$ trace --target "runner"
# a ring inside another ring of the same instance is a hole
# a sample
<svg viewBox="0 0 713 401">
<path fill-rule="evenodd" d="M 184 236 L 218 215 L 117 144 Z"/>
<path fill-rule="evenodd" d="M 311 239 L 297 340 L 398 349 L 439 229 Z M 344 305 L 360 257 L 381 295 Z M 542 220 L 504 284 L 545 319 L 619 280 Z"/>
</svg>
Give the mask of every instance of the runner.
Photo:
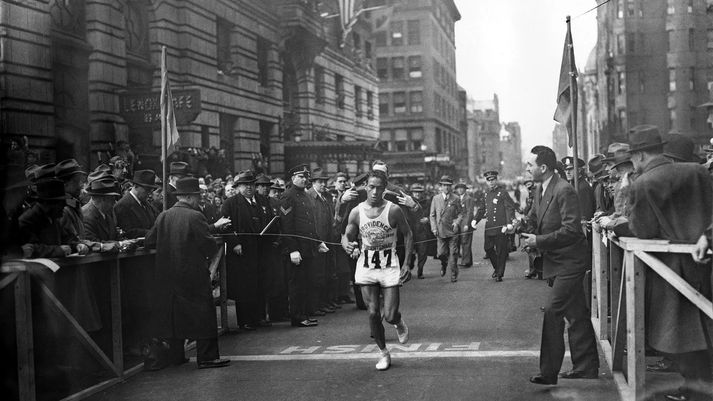
<svg viewBox="0 0 713 401">
<path fill-rule="evenodd" d="M 382 317 L 380 296 L 383 295 L 383 311 L 385 320 L 397 329 L 398 340 L 402 345 L 408 341 L 409 333 L 408 328 L 399 311 L 399 288 L 409 277 L 408 263 L 412 255 L 413 240 L 411 231 L 403 213 L 399 207 L 382 198 L 387 184 L 386 175 L 379 171 L 369 173 L 366 189 L 368 198 L 351 211 L 342 241 L 343 248 L 353 258 L 358 258 L 355 279 L 356 284 L 360 285 L 363 298 L 368 307 L 370 327 L 376 343 L 381 351 L 381 356 L 376 366 L 377 371 L 389 369 L 391 362 L 390 354 L 386 346 Z M 396 250 L 397 229 L 404 236 L 406 263 L 400 265 Z M 361 239 L 361 248 L 357 240 L 357 234 Z"/>
</svg>

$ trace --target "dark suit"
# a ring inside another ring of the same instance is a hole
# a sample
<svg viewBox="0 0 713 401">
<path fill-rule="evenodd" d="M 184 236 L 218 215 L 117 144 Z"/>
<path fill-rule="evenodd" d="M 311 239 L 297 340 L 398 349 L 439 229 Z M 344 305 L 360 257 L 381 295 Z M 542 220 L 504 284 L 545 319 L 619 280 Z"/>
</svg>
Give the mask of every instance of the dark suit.
<svg viewBox="0 0 713 401">
<path fill-rule="evenodd" d="M 116 220 L 113 213 L 103 215 L 94 204 L 90 202 L 82 207 L 83 220 L 86 239 L 93 241 L 102 242 L 118 241 Z"/>
<path fill-rule="evenodd" d="M 454 281 L 458 278 L 458 269 L 456 261 L 459 247 L 459 242 L 458 233 L 463 220 L 463 215 L 461 203 L 457 196 L 451 192 L 446 199 L 442 193 L 432 197 L 430 212 L 430 223 L 432 232 L 436 235 L 438 244 L 438 256 L 441 261 L 442 269 L 442 274 L 448 265 L 451 271 L 451 280 Z"/>
<path fill-rule="evenodd" d="M 139 204 L 132 194 L 128 193 L 118 201 L 114 207 L 114 211 L 116 218 L 116 223 L 125 233 L 127 238 L 131 239 L 140 237 L 144 237 L 154 224 L 156 217 L 154 210 L 147 202 Z"/>
<path fill-rule="evenodd" d="M 475 199 L 468 194 L 464 194 L 461 199 L 461 206 L 463 210 L 463 220 L 461 225 L 462 233 L 460 240 L 460 248 L 461 250 L 460 255 L 461 259 L 459 265 L 464 266 L 472 266 L 472 247 L 473 229 L 470 222 L 474 219 L 475 205 Z"/>
<path fill-rule="evenodd" d="M 231 219 L 233 230 L 237 233 L 245 233 L 254 235 L 238 235 L 228 237 L 227 268 L 227 294 L 229 298 L 235 300 L 236 304 L 237 317 L 239 325 L 254 324 L 259 321 L 261 315 L 259 307 L 262 296 L 259 286 L 259 273 L 260 241 L 257 235 L 264 227 L 261 206 L 257 205 L 251 205 L 243 195 L 237 194 L 224 201 L 220 214 Z M 240 244 L 242 248 L 242 255 L 237 255 L 233 249 Z"/>
<path fill-rule="evenodd" d="M 210 234 L 208 224 L 203 215 L 187 203 L 179 201 L 171 208 L 161 213 L 158 217 L 155 226 L 147 233 L 146 244 L 147 248 L 156 248 L 156 269 L 153 281 L 155 337 L 169 339 L 171 346 L 171 362 L 178 363 L 183 359 L 183 339 L 189 338 L 197 340 L 197 362 L 210 361 L 218 358 L 216 311 L 213 299 L 208 261 L 217 252 L 217 244 Z"/>
<path fill-rule="evenodd" d="M 565 348 L 563 336 L 565 327 L 565 317 L 569 323 L 568 334 L 573 370 L 584 372 L 598 371 L 599 363 L 595 335 L 586 306 L 583 282 L 585 271 L 590 255 L 582 251 L 587 249 L 587 243 L 580 224 L 581 218 L 578 198 L 574 188 L 554 173 L 544 193 L 537 189 L 533 205 L 527 218 L 530 232 L 536 235 L 536 246 L 542 253 L 544 277 L 550 279 L 552 289 L 544 311 L 540 357 L 540 373 L 548 380 L 556 382 L 564 358 Z"/>
<path fill-rule="evenodd" d="M 169 209 L 174 205 L 176 204 L 178 200 L 176 195 L 174 193 L 176 192 L 176 188 L 172 185 L 170 183 L 166 185 L 166 190 L 164 195 L 166 199 L 166 208 Z"/>
<path fill-rule="evenodd" d="M 425 217 L 428 221 L 431 203 L 429 199 L 415 200 L 420 206 L 416 212 L 412 213 L 409 220 L 409 224 L 412 230 L 414 243 L 413 247 L 415 255 L 411 260 L 410 270 L 416 263 L 418 277 L 423 276 L 423 269 L 428 256 L 428 250 L 429 244 L 433 243 L 435 238 L 431 230 L 429 221 L 422 223 L 421 220 Z"/>
</svg>

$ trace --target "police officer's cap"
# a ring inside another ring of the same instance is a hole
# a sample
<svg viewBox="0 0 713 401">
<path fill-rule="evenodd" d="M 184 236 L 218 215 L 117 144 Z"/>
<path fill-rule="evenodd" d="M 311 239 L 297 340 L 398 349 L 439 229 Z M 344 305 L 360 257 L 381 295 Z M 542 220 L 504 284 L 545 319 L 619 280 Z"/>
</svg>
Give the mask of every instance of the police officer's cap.
<svg viewBox="0 0 713 401">
<path fill-rule="evenodd" d="M 366 181 L 368 177 L 368 174 L 366 173 L 362 173 L 354 178 L 354 180 L 352 181 L 355 186 L 359 186 L 360 185 Z"/>
<path fill-rule="evenodd" d="M 305 164 L 301 164 L 299 165 L 294 167 L 289 170 L 289 173 L 290 177 L 300 174 L 304 174 L 306 177 L 310 177 L 310 172 L 309 167 Z"/>
<path fill-rule="evenodd" d="M 484 178 L 488 181 L 494 180 L 498 178 L 498 172 L 493 170 L 494 171 L 488 171 L 484 173 Z"/>
<path fill-rule="evenodd" d="M 574 157 L 570 156 L 567 156 L 562 159 L 562 163 L 564 166 L 564 170 L 569 170 L 574 168 Z M 582 168 L 585 166 L 585 162 L 581 159 L 577 157 L 577 166 L 578 168 Z"/>
</svg>

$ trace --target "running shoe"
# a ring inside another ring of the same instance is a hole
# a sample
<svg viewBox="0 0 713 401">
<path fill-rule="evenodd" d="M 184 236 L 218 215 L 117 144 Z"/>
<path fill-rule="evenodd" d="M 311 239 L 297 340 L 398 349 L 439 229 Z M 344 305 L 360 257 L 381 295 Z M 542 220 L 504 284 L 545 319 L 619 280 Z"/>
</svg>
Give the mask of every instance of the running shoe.
<svg viewBox="0 0 713 401">
<path fill-rule="evenodd" d="M 391 362 L 390 353 L 386 352 L 388 353 L 383 354 L 379 360 L 376 365 L 376 369 L 380 371 L 383 371 L 389 369 Z"/>
<path fill-rule="evenodd" d="M 402 317 L 399 323 L 393 326 L 397 329 L 397 332 L 398 340 L 400 344 L 404 344 L 408 342 L 409 336 L 409 330 L 407 325 Z"/>
</svg>

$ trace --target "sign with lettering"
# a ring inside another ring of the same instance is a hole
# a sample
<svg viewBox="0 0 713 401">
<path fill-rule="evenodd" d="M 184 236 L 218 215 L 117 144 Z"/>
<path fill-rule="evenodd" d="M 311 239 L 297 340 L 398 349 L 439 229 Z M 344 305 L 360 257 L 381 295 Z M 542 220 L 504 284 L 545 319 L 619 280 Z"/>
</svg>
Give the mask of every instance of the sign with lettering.
<svg viewBox="0 0 713 401">
<path fill-rule="evenodd" d="M 160 127 L 161 114 L 160 103 L 160 92 L 126 92 L 119 95 L 120 108 L 120 112 L 126 121 L 128 125 L 135 127 L 146 126 Z M 173 103 L 176 122 L 178 126 L 189 124 L 201 113 L 201 97 L 200 90 L 196 89 L 188 90 L 172 90 Z"/>
</svg>

